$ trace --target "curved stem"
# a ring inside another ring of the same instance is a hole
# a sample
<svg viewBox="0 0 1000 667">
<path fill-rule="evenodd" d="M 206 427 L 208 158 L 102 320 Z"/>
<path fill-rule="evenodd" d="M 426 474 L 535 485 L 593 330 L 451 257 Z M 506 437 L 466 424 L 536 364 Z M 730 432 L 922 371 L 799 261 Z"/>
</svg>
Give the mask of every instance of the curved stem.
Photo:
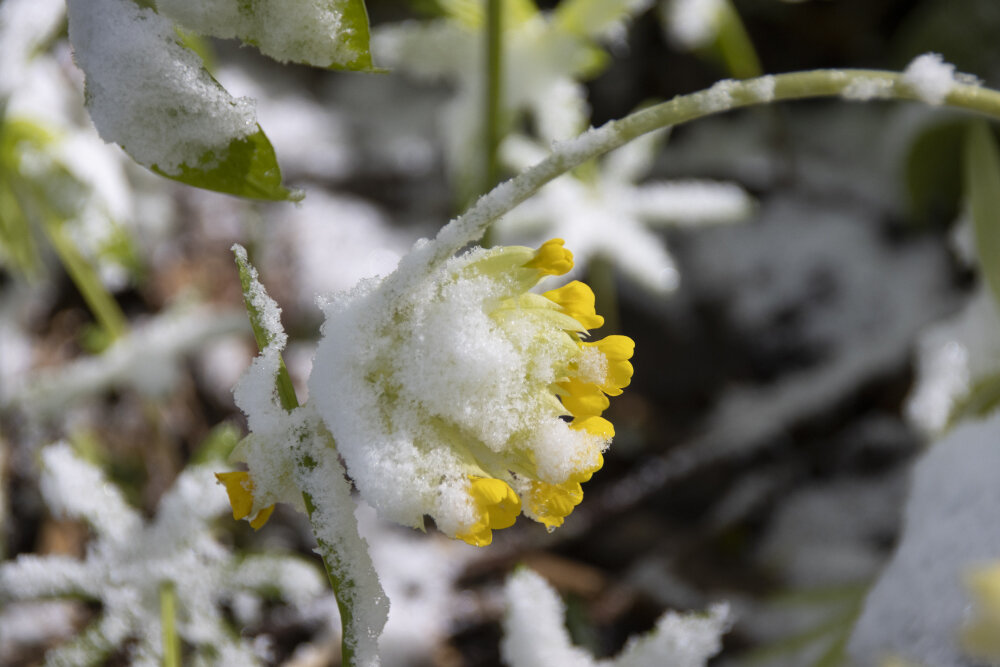
<svg viewBox="0 0 1000 667">
<path fill-rule="evenodd" d="M 420 247 L 408 257 L 407 268 L 418 269 L 417 262 L 432 266 L 450 257 L 465 245 L 478 239 L 492 222 L 525 200 L 550 181 L 585 162 L 620 146 L 645 133 L 738 108 L 787 100 L 835 96 L 866 91 L 876 91 L 876 98 L 921 101 L 919 93 L 905 82 L 902 73 L 877 70 L 815 70 L 759 77 L 742 81 L 724 80 L 705 90 L 681 96 L 588 131 L 576 138 L 558 145 L 550 156 L 533 167 L 502 183 L 481 198 L 467 211 L 440 230 L 434 243 Z M 969 110 L 1000 120 L 1000 92 L 982 87 L 955 82 L 942 106 Z"/>
</svg>

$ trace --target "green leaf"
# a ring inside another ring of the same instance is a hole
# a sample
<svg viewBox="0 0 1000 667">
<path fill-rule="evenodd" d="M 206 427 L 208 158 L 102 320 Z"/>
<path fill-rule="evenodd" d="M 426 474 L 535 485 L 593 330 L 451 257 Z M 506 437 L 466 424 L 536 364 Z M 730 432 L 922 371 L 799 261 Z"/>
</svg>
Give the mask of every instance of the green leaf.
<svg viewBox="0 0 1000 667">
<path fill-rule="evenodd" d="M 1000 157 L 995 140 L 986 121 L 975 121 L 969 126 L 965 139 L 964 154 L 965 160 L 964 169 L 965 187 L 972 219 L 977 254 L 984 281 L 991 291 L 995 300 L 1000 304 Z"/>
<path fill-rule="evenodd" d="M 951 428 L 963 420 L 984 418 L 993 412 L 1000 404 L 1000 375 L 991 375 L 975 382 L 967 394 L 957 399 L 948 416 L 947 429 Z"/>
<path fill-rule="evenodd" d="M 604 37 L 608 31 L 619 21 L 637 13 L 637 9 L 644 5 L 633 0 L 563 0 L 556 8 L 554 12 L 555 21 L 563 30 L 581 37 L 596 39 Z"/>
<path fill-rule="evenodd" d="M 151 170 L 162 176 L 192 186 L 247 198 L 277 201 L 288 200 L 297 201 L 303 199 L 300 191 L 290 190 L 282 185 L 281 174 L 272 145 L 258 125 L 258 131 L 249 137 L 233 139 L 221 156 L 214 151 L 210 151 L 203 155 L 197 166 L 181 165 L 179 174 L 167 174 L 154 165 Z"/>
<path fill-rule="evenodd" d="M 931 126 L 919 133 L 910 144 L 905 161 L 905 180 L 911 217 L 923 224 L 940 223 L 950 223 L 958 213 L 962 187 L 961 169 L 963 140 L 966 129 L 966 121 L 949 120 Z"/>
</svg>

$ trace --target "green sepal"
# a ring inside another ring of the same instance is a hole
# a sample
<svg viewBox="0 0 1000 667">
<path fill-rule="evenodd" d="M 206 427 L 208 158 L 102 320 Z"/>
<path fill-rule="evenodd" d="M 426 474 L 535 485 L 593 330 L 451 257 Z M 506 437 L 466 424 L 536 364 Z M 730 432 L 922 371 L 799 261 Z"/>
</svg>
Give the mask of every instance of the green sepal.
<svg viewBox="0 0 1000 667">
<path fill-rule="evenodd" d="M 965 190 L 973 225 L 976 252 L 984 283 L 988 286 L 996 303 L 1000 305 L 1000 160 L 995 139 L 986 121 L 974 121 L 969 126 L 965 136 L 964 153 L 964 178 Z"/>
<path fill-rule="evenodd" d="M 213 149 L 202 155 L 197 166 L 182 164 L 178 174 L 167 174 L 154 164 L 150 170 L 164 177 L 192 186 L 246 198 L 273 201 L 300 201 L 303 197 L 301 191 L 288 189 L 282 185 L 281 172 L 271 143 L 258 125 L 257 132 L 247 137 L 233 139 L 220 156 Z"/>
</svg>

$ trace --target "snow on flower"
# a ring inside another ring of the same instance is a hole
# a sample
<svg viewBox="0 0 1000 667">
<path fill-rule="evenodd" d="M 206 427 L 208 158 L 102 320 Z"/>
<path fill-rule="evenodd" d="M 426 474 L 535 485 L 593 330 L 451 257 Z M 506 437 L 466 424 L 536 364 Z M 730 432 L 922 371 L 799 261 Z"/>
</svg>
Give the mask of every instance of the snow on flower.
<svg viewBox="0 0 1000 667">
<path fill-rule="evenodd" d="M 630 383 L 633 341 L 621 335 L 587 342 L 587 330 L 604 324 L 594 309 L 594 293 L 577 281 L 539 294 L 528 291 L 548 275 L 563 275 L 573 267 L 572 254 L 555 238 L 536 250 L 519 246 L 471 250 L 413 279 L 405 289 L 398 289 L 400 280 L 371 280 L 330 301 L 309 385 L 314 406 L 332 435 L 362 496 L 385 518 L 420 528 L 429 514 L 444 533 L 478 546 L 490 544 L 493 530 L 511 526 L 520 512 L 553 530 L 582 499 L 581 484 L 603 465 L 602 454 L 614 433 L 612 424 L 600 416 L 609 404 L 607 396 L 619 394 Z"/>
<path fill-rule="evenodd" d="M 208 466 L 190 466 L 161 500 L 157 517 L 147 524 L 136 510 L 127 505 L 119 490 L 107 481 L 100 470 L 78 458 L 67 444 L 56 444 L 43 451 L 42 493 L 53 514 L 86 521 L 95 532 L 83 560 L 60 556 L 21 555 L 17 560 L 0 566 L 0 600 L 9 601 L 62 596 L 101 601 L 101 616 L 77 638 L 48 652 L 47 664 L 89 664 L 135 640 L 129 651 L 132 665 L 160 665 L 162 644 L 159 595 L 163 586 L 173 586 L 177 602 L 176 628 L 180 637 L 194 649 L 194 664 L 214 664 L 214 656 L 225 656 L 235 664 L 259 664 L 250 645 L 239 640 L 225 622 L 222 606 L 233 603 L 235 596 L 258 598 L 261 591 L 277 591 L 285 599 L 298 605 L 323 592 L 325 582 L 316 568 L 292 557 L 256 556 L 241 558 L 222 546 L 212 535 L 211 523 L 225 508 L 225 496 L 216 485 Z"/>
<path fill-rule="evenodd" d="M 494 228 L 503 242 L 534 240 L 540 236 L 554 235 L 564 238 L 575 251 L 579 266 L 585 266 L 596 257 L 607 258 L 636 283 L 654 292 L 663 293 L 675 289 L 679 283 L 679 274 L 673 260 L 658 236 L 647 228 L 647 224 L 721 224 L 744 219 L 752 211 L 753 201 L 743 189 L 732 183 L 704 181 L 663 181 L 636 185 L 637 181 L 650 167 L 662 134 L 640 138 L 608 155 L 593 167 L 560 177 L 498 221 Z M 539 161 L 545 154 L 540 147 L 521 137 L 512 137 L 502 145 L 502 157 L 514 168 L 523 169 Z"/>
</svg>

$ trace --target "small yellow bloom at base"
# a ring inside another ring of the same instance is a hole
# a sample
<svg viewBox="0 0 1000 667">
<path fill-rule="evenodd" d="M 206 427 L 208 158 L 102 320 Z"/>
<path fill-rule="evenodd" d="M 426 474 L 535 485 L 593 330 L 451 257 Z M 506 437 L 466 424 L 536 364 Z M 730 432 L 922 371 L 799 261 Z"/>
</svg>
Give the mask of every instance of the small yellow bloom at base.
<svg viewBox="0 0 1000 667">
<path fill-rule="evenodd" d="M 498 479 L 469 476 L 470 481 L 469 494 L 472 499 L 478 514 L 478 520 L 464 533 L 455 536 L 474 546 L 488 546 L 492 540 L 492 530 L 506 528 L 512 526 L 521 510 L 521 500 L 506 482 Z"/>
<path fill-rule="evenodd" d="M 550 532 L 564 523 L 565 519 L 583 499 L 583 493 L 580 481 L 570 481 L 559 485 L 538 481 L 532 483 L 528 499 L 529 507 L 537 521 L 543 523 Z"/>
<path fill-rule="evenodd" d="M 218 481 L 222 483 L 226 490 L 233 510 L 233 518 L 237 520 L 248 517 L 252 511 L 254 501 L 253 496 L 253 483 L 248 471 L 237 471 L 214 474 Z M 250 520 L 250 524 L 256 531 L 265 524 L 273 512 L 274 504 L 261 510 Z"/>
</svg>

